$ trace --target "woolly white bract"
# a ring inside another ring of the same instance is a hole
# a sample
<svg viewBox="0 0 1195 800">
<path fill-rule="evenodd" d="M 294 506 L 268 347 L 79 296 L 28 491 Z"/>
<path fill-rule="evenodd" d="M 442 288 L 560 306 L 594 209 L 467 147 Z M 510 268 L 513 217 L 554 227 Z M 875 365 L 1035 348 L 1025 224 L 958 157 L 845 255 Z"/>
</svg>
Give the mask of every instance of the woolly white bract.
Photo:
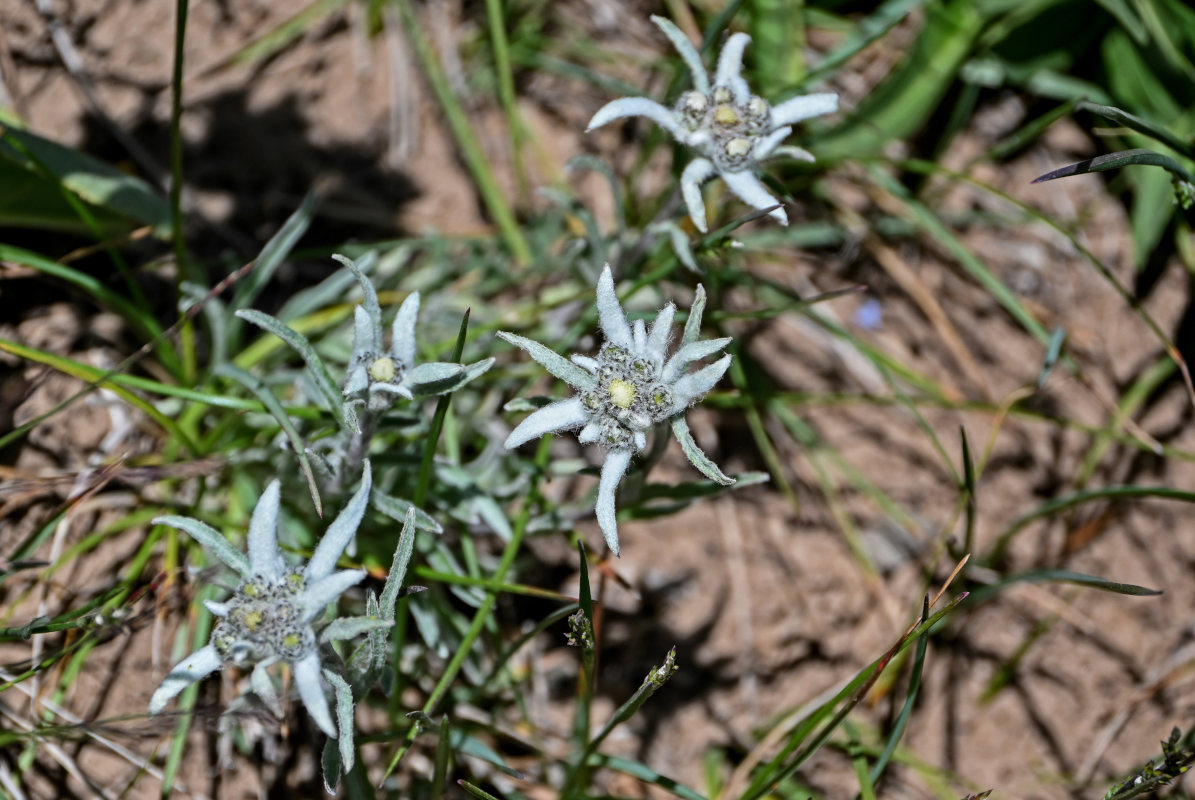
<svg viewBox="0 0 1195 800">
<path fill-rule="evenodd" d="M 678 348 L 670 358 L 667 353 L 676 306 L 670 303 L 661 309 L 649 330 L 641 319 L 630 325 L 617 297 L 611 272 L 607 264 L 599 279 L 596 296 L 599 321 L 605 341 L 595 358 L 574 354 L 569 361 L 540 343 L 501 331 L 497 335 L 525 351 L 551 373 L 577 390 L 577 396 L 550 404 L 532 413 L 510 433 L 504 444 L 510 449 L 547 433 L 580 428 L 578 439 L 582 444 L 599 443 L 607 449 L 601 472 L 596 510 L 599 525 L 612 552 L 619 554 L 615 501 L 616 490 L 635 452 L 646 449 L 648 431 L 657 425 L 669 422 L 688 459 L 706 476 L 726 486 L 734 483 L 696 447 L 682 413 L 711 389 L 730 366 L 730 355 L 689 374 L 688 365 L 712 355 L 729 345 L 731 338 L 698 341 L 706 293 L 700 285 Z"/>
<path fill-rule="evenodd" d="M 753 171 L 758 162 L 782 155 L 812 162 L 813 156 L 802 148 L 780 146 L 797 122 L 837 110 L 838 94 L 822 93 L 795 97 L 774 106 L 752 93 L 741 75 L 743 53 L 751 38 L 742 32 L 731 35 L 721 51 L 712 85 L 696 48 L 671 21 L 654 15 L 651 20 L 665 33 L 677 49 L 692 74 L 693 89 L 682 94 L 673 110 L 644 97 L 619 98 L 600 108 L 589 122 L 588 131 L 619 118 L 642 115 L 666 129 L 676 140 L 698 151 L 703 156 L 689 163 L 681 175 L 682 194 L 694 224 L 703 233 L 707 231 L 706 213 L 700 185 L 715 176 L 720 176 L 735 195 L 756 209 L 768 209 L 778 204 Z M 774 208 L 769 214 L 781 224 L 788 224 L 783 208 Z"/>
<path fill-rule="evenodd" d="M 177 664 L 153 694 L 148 707 L 151 714 L 159 713 L 184 688 L 226 665 L 253 666 L 251 685 L 268 705 L 278 707 L 271 680 L 264 670 L 278 661 L 290 662 L 299 696 L 318 726 L 331 737 L 338 737 L 324 689 L 319 644 L 314 624 L 318 616 L 347 589 L 361 581 L 367 573 L 360 570 L 334 571 L 337 562 L 357 531 L 369 501 L 372 474 L 367 460 L 360 487 L 328 528 L 306 565 L 292 567 L 282 557 L 277 542 L 281 484 L 276 480 L 268 486 L 253 512 L 248 535 L 247 556 L 234 548 L 218 531 L 195 519 L 165 515 L 152 521 L 187 532 L 240 576 L 241 582 L 227 601 L 205 603 L 218 620 L 209 643 Z M 328 626 L 322 639 L 343 638 L 361 632 L 361 625 L 333 625 Z"/>
</svg>

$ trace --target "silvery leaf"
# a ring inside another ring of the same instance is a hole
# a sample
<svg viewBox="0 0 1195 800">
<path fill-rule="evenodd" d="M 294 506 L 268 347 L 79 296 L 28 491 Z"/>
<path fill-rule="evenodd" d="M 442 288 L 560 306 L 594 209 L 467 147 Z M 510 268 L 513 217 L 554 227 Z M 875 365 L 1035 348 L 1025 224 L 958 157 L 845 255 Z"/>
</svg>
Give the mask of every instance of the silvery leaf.
<svg viewBox="0 0 1195 800">
<path fill-rule="evenodd" d="M 696 443 L 683 416 L 677 415 L 672 420 L 672 432 L 680 444 L 685 455 L 693 465 L 704 475 L 711 480 L 725 486 L 733 485 L 736 481 L 722 472 L 716 464 L 709 459 Z"/>
<path fill-rule="evenodd" d="M 525 351 L 551 374 L 579 390 L 584 391 L 592 390 L 597 384 L 596 378 L 583 368 L 575 364 L 542 344 L 521 336 L 503 331 L 498 331 L 497 336 Z"/>
<path fill-rule="evenodd" d="M 372 480 L 370 462 L 366 458 L 363 463 L 363 472 L 360 487 L 329 527 L 317 546 L 306 568 L 306 575 L 309 582 L 314 582 L 331 575 L 339 559 L 355 535 L 368 505 Z"/>
<path fill-rule="evenodd" d="M 676 25 L 666 18 L 653 15 L 650 20 L 659 27 L 670 40 L 686 64 L 692 76 L 693 88 L 703 94 L 708 94 L 710 90 L 709 79 L 701 60 L 700 54 L 688 38 Z"/>
<path fill-rule="evenodd" d="M 164 515 L 153 519 L 151 523 L 165 525 L 184 531 L 210 552 L 243 577 L 248 578 L 252 576 L 249 559 L 233 547 L 224 536 L 208 525 L 198 520 L 171 515 Z"/>
<path fill-rule="evenodd" d="M 601 470 L 597 500 L 595 509 L 598 522 L 606 542 L 610 549 L 616 556 L 620 555 L 617 525 L 616 498 L 617 488 L 629 465 L 633 455 L 631 450 L 617 449 L 608 451 Z"/>
</svg>

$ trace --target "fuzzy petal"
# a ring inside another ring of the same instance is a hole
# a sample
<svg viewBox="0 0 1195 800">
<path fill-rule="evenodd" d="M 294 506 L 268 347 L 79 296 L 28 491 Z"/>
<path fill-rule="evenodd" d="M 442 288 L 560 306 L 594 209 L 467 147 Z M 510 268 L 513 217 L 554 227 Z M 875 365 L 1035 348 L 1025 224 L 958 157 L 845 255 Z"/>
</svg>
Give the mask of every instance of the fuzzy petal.
<svg viewBox="0 0 1195 800">
<path fill-rule="evenodd" d="M 633 454 L 630 450 L 617 449 L 609 451 L 602 467 L 595 510 L 598 522 L 608 546 L 616 556 L 620 555 L 615 502 L 617 488 L 629 465 Z"/>
<path fill-rule="evenodd" d="M 345 591 L 365 578 L 367 573 L 363 570 L 347 570 L 334 573 L 313 583 L 309 582 L 299 600 L 302 622 L 309 623 Z"/>
<path fill-rule="evenodd" d="M 702 62 L 700 54 L 688 38 L 674 23 L 665 18 L 653 15 L 650 20 L 659 27 L 672 43 L 685 62 L 691 73 L 693 82 L 693 89 L 704 94 L 708 94 L 710 90 L 708 76 Z"/>
<path fill-rule="evenodd" d="M 598 310 L 600 326 L 607 341 L 611 343 L 627 349 L 633 349 L 634 344 L 630 327 L 617 297 L 609 264 L 606 264 L 599 279 L 596 294 L 596 302 Z"/>
<path fill-rule="evenodd" d="M 265 706 L 279 719 L 284 718 L 284 712 L 272 679 L 268 672 L 268 667 L 271 662 L 263 661 L 255 665 L 251 674 L 250 684 L 253 692 L 260 698 Z"/>
<path fill-rule="evenodd" d="M 375 383 L 370 387 L 372 392 L 376 392 L 401 396 L 409 400 L 415 398 L 410 388 L 400 384 L 388 383 L 380 383 Z"/>
<path fill-rule="evenodd" d="M 689 364 L 707 357 L 721 350 L 733 341 L 730 336 L 716 339 L 694 341 L 681 347 L 667 363 L 662 371 L 661 380 L 666 383 L 673 383 L 682 375 Z"/>
<path fill-rule="evenodd" d="M 676 310 L 676 306 L 670 302 L 659 312 L 648 333 L 647 340 L 647 353 L 657 370 L 661 368 L 664 362 Z"/>
<path fill-rule="evenodd" d="M 600 424 L 594 422 L 590 422 L 585 424 L 578 434 L 578 441 L 582 444 L 591 444 L 597 441 L 602 429 Z"/>
<path fill-rule="evenodd" d="M 809 118 L 835 112 L 838 108 L 839 98 L 836 93 L 820 93 L 794 97 L 773 107 L 771 113 L 771 122 L 773 126 L 783 126 L 790 125 Z"/>
<path fill-rule="evenodd" d="M 366 458 L 360 487 L 347 503 L 342 511 L 331 524 L 317 546 L 306 568 L 305 573 L 309 586 L 332 574 L 337 562 L 354 536 L 364 515 L 369 499 L 372 479 L 370 462 Z"/>
<path fill-rule="evenodd" d="M 717 171 L 714 165 L 710 160 L 703 158 L 698 158 L 689 163 L 683 171 L 681 179 L 681 191 L 690 216 L 694 224 L 701 233 L 708 233 L 705 208 L 701 190 L 701 185 L 715 175 Z"/>
<path fill-rule="evenodd" d="M 395 361 L 405 370 L 411 369 L 414 365 L 416 352 L 415 331 L 417 318 L 420 306 L 420 293 L 416 291 L 410 293 L 401 305 L 392 326 L 391 354 Z"/>
<path fill-rule="evenodd" d="M 222 662 L 214 646 L 210 644 L 190 654 L 173 668 L 154 692 L 149 703 L 149 714 L 159 714 L 171 700 L 188 686 L 200 680 L 219 668 Z"/>
<path fill-rule="evenodd" d="M 349 366 L 346 373 L 346 378 L 342 392 L 345 397 L 354 395 L 367 389 L 370 383 L 367 364 L 361 364 L 354 366 Z"/>
<path fill-rule="evenodd" d="M 378 356 L 380 343 L 377 339 L 375 326 L 369 314 L 363 306 L 357 305 L 354 309 L 354 338 L 350 364 L 367 364 L 371 362 Z"/>
<path fill-rule="evenodd" d="M 731 173 L 722 173 L 722 177 L 728 187 L 736 195 L 747 204 L 757 209 L 766 209 L 777 205 L 777 200 L 769 194 L 763 183 L 750 170 Z M 769 215 L 784 225 L 787 225 L 787 217 L 783 208 L 774 208 Z"/>
<path fill-rule="evenodd" d="M 672 385 L 672 389 L 675 400 L 673 414 L 679 413 L 702 397 L 718 382 L 728 369 L 733 357 L 728 354 L 717 361 L 693 373 L 683 376 Z"/>
<path fill-rule="evenodd" d="M 598 110 L 588 124 L 586 131 L 591 131 L 616 119 L 633 116 L 644 116 L 662 127 L 675 137 L 679 137 L 682 131 L 680 122 L 672 111 L 659 103 L 644 97 L 627 97 L 611 101 Z"/>
<path fill-rule="evenodd" d="M 293 664 L 294 681 L 302 701 L 314 721 L 329 737 L 337 738 L 337 730 L 330 713 L 327 698 L 324 692 L 321 681 L 322 677 L 318 651 L 313 651 Z"/>
<path fill-rule="evenodd" d="M 681 342 L 682 347 L 696 341 L 699 335 L 707 296 L 703 286 L 699 283 L 696 288 L 694 300 L 684 327 Z"/>
<path fill-rule="evenodd" d="M 577 354 L 574 354 L 569 357 L 573 363 L 596 375 L 599 369 L 599 364 L 597 360 L 590 357 Z"/>
<path fill-rule="evenodd" d="M 226 602 L 219 602 L 211 600 L 204 600 L 203 603 L 210 613 L 219 618 L 226 617 L 231 609 L 231 605 Z"/>
<path fill-rule="evenodd" d="M 797 161 L 812 163 L 816 161 L 815 156 L 809 151 L 799 147 L 793 146 L 779 146 L 770 151 L 764 158 L 769 159 L 786 158 Z"/>
<path fill-rule="evenodd" d="M 757 161 L 767 158 L 781 143 L 786 138 L 792 133 L 792 127 L 786 126 L 770 132 L 757 141 L 752 152 L 752 157 Z"/>
<path fill-rule="evenodd" d="M 568 430 L 582 425 L 590 418 L 579 398 L 574 397 L 564 400 L 555 402 L 537 410 L 530 415 L 511 432 L 504 443 L 506 448 L 513 449 L 526 442 L 550 432 Z"/>
<path fill-rule="evenodd" d="M 633 322 L 632 328 L 634 347 L 634 352 L 641 357 L 647 354 L 647 332 L 645 323 L 643 319 L 638 319 Z"/>
<path fill-rule="evenodd" d="M 720 53 L 714 82 L 714 86 L 724 86 L 729 87 L 740 102 L 745 101 L 749 93 L 745 82 L 741 76 L 743 54 L 746 47 L 751 41 L 751 37 L 744 33 L 735 33 L 727 41 Z"/>
<path fill-rule="evenodd" d="M 247 548 L 251 573 L 275 581 L 283 574 L 285 567 L 277 546 L 277 529 L 280 506 L 280 481 L 276 480 L 269 484 L 254 509 L 249 527 Z"/>
</svg>

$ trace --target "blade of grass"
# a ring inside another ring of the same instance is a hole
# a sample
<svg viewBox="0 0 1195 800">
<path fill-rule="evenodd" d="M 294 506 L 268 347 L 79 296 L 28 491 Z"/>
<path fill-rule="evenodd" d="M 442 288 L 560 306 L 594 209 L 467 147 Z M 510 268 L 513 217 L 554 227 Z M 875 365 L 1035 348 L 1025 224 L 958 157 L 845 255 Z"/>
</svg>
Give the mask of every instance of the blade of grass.
<svg viewBox="0 0 1195 800">
<path fill-rule="evenodd" d="M 638 761 L 624 757 L 595 753 L 589 757 L 588 765 L 595 768 L 608 768 L 630 776 L 661 789 L 684 800 L 708 800 L 705 796 L 685 785 L 654 770 L 650 767 Z"/>
<path fill-rule="evenodd" d="M 460 644 L 422 708 L 423 713 L 430 714 L 436 709 L 459 672 L 470 650 L 490 618 L 496 604 L 498 595 L 490 591 L 476 613 Z M 545 436 L 540 440 L 535 459 L 537 471 L 527 489 L 523 507 L 513 527 L 511 538 L 504 549 L 493 579 L 498 582 L 503 582 L 518 553 L 535 505 L 539 498 L 539 479 L 546 467 L 552 437 Z M 417 726 L 413 725 L 391 759 L 382 778 L 381 786 L 393 771 L 418 734 Z"/>
<path fill-rule="evenodd" d="M 111 380 L 104 370 L 77 362 L 70 359 L 18 344 L 4 339 L 0 339 L 0 349 L 24 359 L 50 367 L 62 373 L 97 386 L 109 389 L 130 405 L 141 411 L 157 423 L 172 437 L 181 442 L 192 455 L 199 455 L 199 449 L 189 435 L 179 427 L 176 422 L 127 388 Z M 43 415 L 0 438 L 0 449 L 13 441 L 47 416 Z"/>
<path fill-rule="evenodd" d="M 1094 501 L 1136 498 L 1153 498 L 1173 500 L 1188 503 L 1195 503 L 1195 493 L 1163 486 L 1145 486 L 1125 485 L 1082 491 L 1052 500 L 1013 521 L 1001 534 L 991 548 L 984 560 L 987 564 L 999 563 L 1003 560 L 1014 537 L 1031 523 L 1085 503 Z"/>
<path fill-rule="evenodd" d="M 920 624 L 911 628 L 892 645 L 883 655 L 861 671 L 833 697 L 800 723 L 789 737 L 785 747 L 759 770 L 749 786 L 740 796 L 739 800 L 757 800 L 779 783 L 796 772 L 802 764 L 826 742 L 831 734 L 862 699 L 893 658 L 929 631 L 953 611 L 967 595 L 963 594 L 954 599 L 944 608 Z M 825 720 L 816 736 L 811 736 L 815 728 Z"/>
<path fill-rule="evenodd" d="M 532 261 L 532 254 L 513 213 L 497 183 L 486 156 L 464 110 L 452 90 L 440 62 L 416 16 L 411 0 L 391 0 L 397 6 L 406 32 L 420 62 L 433 93 L 437 100 L 485 205 L 495 222 L 501 235 L 517 265 L 525 267 Z"/>
<path fill-rule="evenodd" d="M 905 731 L 918 695 L 928 644 L 928 632 L 918 637 L 906 700 L 899 713 L 892 730 L 887 740 L 883 751 L 871 769 L 870 778 L 873 784 L 879 781 L 894 753 Z M 928 596 L 923 603 L 921 622 L 925 623 L 929 614 Z"/>
</svg>

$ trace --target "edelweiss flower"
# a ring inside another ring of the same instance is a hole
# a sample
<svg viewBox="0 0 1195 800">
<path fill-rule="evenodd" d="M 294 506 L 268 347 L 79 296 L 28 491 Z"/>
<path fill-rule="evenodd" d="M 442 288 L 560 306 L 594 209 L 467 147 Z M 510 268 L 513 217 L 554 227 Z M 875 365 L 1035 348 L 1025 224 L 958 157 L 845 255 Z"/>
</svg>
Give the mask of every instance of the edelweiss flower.
<svg viewBox="0 0 1195 800">
<path fill-rule="evenodd" d="M 608 448 L 600 478 L 596 510 L 599 525 L 612 552 L 619 554 L 615 501 L 616 490 L 629 465 L 633 454 L 646 448 L 648 430 L 668 421 L 689 460 L 707 477 L 725 485 L 734 483 L 703 454 L 693 440 L 682 413 L 713 387 L 730 366 L 730 354 L 693 373 L 687 373 L 688 365 L 721 351 L 732 339 L 697 340 L 706 297 L 700 285 L 678 349 L 669 359 L 667 352 L 676 306 L 669 303 L 658 314 L 649 330 L 641 319 L 629 324 L 615 292 L 611 269 L 606 264 L 597 287 L 597 310 L 605 341 L 595 358 L 573 354 L 571 362 L 543 345 L 512 333 L 501 332 L 497 335 L 525 351 L 551 373 L 579 391 L 577 396 L 550 404 L 530 414 L 506 439 L 505 446 L 511 449 L 546 433 L 581 428 L 577 439 L 583 444 L 598 443 Z"/>
<path fill-rule="evenodd" d="M 416 395 L 434 395 L 454 390 L 467 381 L 487 370 L 492 363 L 491 359 L 468 366 L 447 362 L 431 362 L 415 365 L 416 345 L 415 332 L 420 303 L 420 293 L 412 292 L 401 305 L 392 325 L 391 345 L 388 351 L 383 349 L 380 315 L 375 306 L 372 310 L 365 305 L 357 305 L 354 310 L 354 344 L 345 379 L 343 394 L 349 402 L 363 405 L 371 412 L 381 412 L 393 405 L 396 395 L 411 399 Z"/>
<path fill-rule="evenodd" d="M 801 148 L 779 146 L 792 132 L 793 123 L 837 110 L 839 96 L 833 92 L 794 97 L 772 108 L 767 101 L 751 93 L 745 80 L 741 77 L 742 55 L 751 38 L 742 32 L 731 35 L 720 53 L 712 87 L 698 52 L 684 34 L 670 21 L 654 15 L 651 20 L 668 36 L 691 71 L 694 89 L 683 93 L 673 110 L 643 97 L 621 98 L 604 105 L 592 118 L 587 130 L 598 128 L 617 118 L 643 115 L 667 130 L 676 140 L 695 149 L 704 156 L 691 162 L 682 173 L 681 190 L 691 218 L 700 232 L 707 232 L 706 213 L 700 189 L 702 183 L 718 174 L 741 200 L 759 210 L 778 205 L 753 170 L 758 162 L 781 155 L 811 161 L 813 156 Z M 774 208 L 769 214 L 782 224 L 788 224 L 784 209 Z"/>
<path fill-rule="evenodd" d="M 153 522 L 184 530 L 239 574 L 242 581 L 229 599 L 223 602 L 204 601 L 208 608 L 219 619 L 208 645 L 187 656 L 168 674 L 149 701 L 150 714 L 160 713 L 169 701 L 188 686 L 225 665 L 254 666 L 251 685 L 268 705 L 277 706 L 273 685 L 265 669 L 279 661 L 291 662 L 298 693 L 316 724 L 332 738 L 338 736 L 322 684 L 319 643 L 313 621 L 347 589 L 364 579 L 366 572 L 359 570 L 334 571 L 337 561 L 356 532 L 368 503 L 372 475 L 366 460 L 361 487 L 329 527 L 306 566 L 287 566 L 280 553 L 276 542 L 280 500 L 280 481 L 270 483 L 253 512 L 248 532 L 248 557 L 232 547 L 220 533 L 198 520 L 173 516 L 158 517 Z M 324 640 L 356 635 L 358 628 L 331 625 L 324 633 Z"/>
</svg>

